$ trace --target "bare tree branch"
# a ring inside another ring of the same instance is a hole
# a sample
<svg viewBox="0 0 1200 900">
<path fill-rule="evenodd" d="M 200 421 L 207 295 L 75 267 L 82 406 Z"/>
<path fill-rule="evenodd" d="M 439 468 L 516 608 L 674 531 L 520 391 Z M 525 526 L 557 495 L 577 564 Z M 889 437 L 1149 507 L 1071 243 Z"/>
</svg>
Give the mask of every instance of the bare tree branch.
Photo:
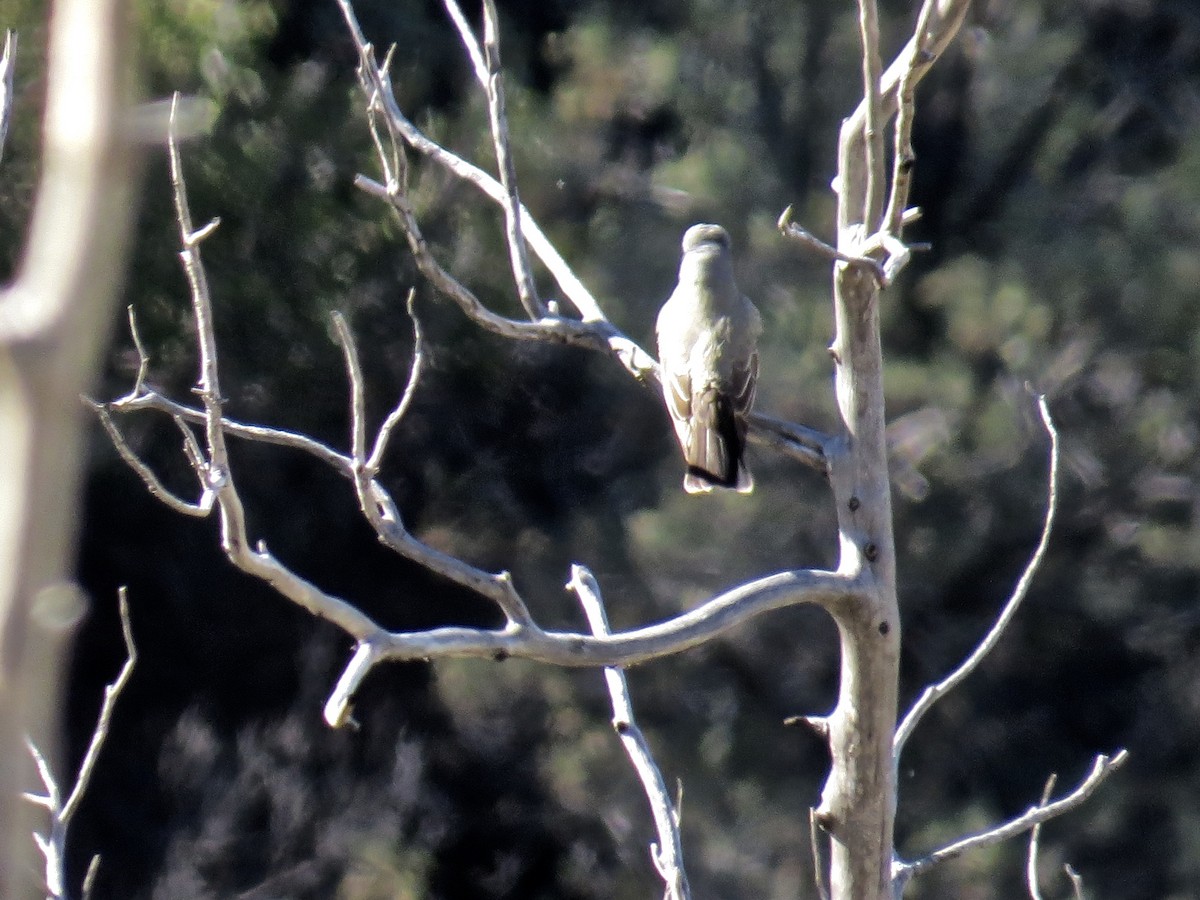
<svg viewBox="0 0 1200 900">
<path fill-rule="evenodd" d="M 1057 801 L 1040 803 L 1032 807 L 1025 813 L 999 826 L 962 839 L 913 862 L 896 864 L 895 881 L 901 887 L 913 876 L 921 874 L 934 866 L 959 856 L 969 851 L 995 845 L 1027 831 L 1037 825 L 1057 817 L 1082 805 L 1108 776 L 1122 765 L 1128 758 L 1128 751 L 1122 750 L 1111 757 L 1104 755 L 1097 756 L 1090 771 L 1075 789 Z"/>
<path fill-rule="evenodd" d="M 665 883 L 667 900 L 689 900 L 691 893 L 683 863 L 679 810 L 674 806 L 660 770 L 652 755 L 647 740 L 636 724 L 625 674 L 620 667 L 606 667 L 604 671 L 613 710 L 613 725 L 638 775 L 650 805 L 658 836 L 658 844 L 651 847 L 653 863 Z M 579 599 L 594 635 L 601 637 L 611 634 L 599 587 L 590 571 L 582 565 L 573 565 L 567 588 L 575 593 Z"/>
<path fill-rule="evenodd" d="M 398 553 L 495 602 L 512 627 L 532 626 L 532 617 L 513 584 L 509 573 L 492 574 L 425 545 L 408 533 L 391 498 L 380 484 L 367 475 L 365 415 L 365 397 L 357 351 L 347 324 L 342 316 L 335 314 L 334 324 L 344 355 L 351 388 L 352 428 L 352 458 L 354 462 L 355 484 L 361 510 L 384 543 Z"/>
<path fill-rule="evenodd" d="M 1038 395 L 1037 400 L 1040 417 L 1051 441 L 1047 508 L 1039 542 L 1009 599 L 989 632 L 966 659 L 942 681 L 927 688 L 909 711 L 896 731 L 892 747 L 897 764 L 906 742 L 921 719 L 937 701 L 960 683 L 975 670 L 997 644 L 1015 615 L 1026 595 L 1048 547 L 1058 502 L 1059 438 L 1044 396 Z"/>
<path fill-rule="evenodd" d="M 482 170 L 445 149 L 427 137 L 404 116 L 397 105 L 388 73 L 375 64 L 371 45 L 366 41 L 349 0 L 337 0 L 359 53 L 365 83 L 369 85 L 368 100 L 380 104 L 391 125 L 410 147 L 433 160 L 457 177 L 472 184 L 499 205 L 505 202 L 506 191 L 501 183 Z M 525 207 L 521 205 L 519 217 L 522 231 L 531 248 L 553 276 L 560 289 L 585 321 L 607 321 L 595 299 L 558 253 Z"/>
<path fill-rule="evenodd" d="M 213 232 L 212 225 L 193 231 L 177 144 L 172 133 L 168 142 L 175 202 L 183 250 L 180 254 L 190 286 L 200 354 L 200 393 L 205 413 L 205 428 L 208 459 L 198 461 L 197 473 L 207 489 L 213 492 L 220 515 L 222 548 L 231 562 L 243 571 L 270 584 L 289 600 L 334 623 L 353 636 L 361 638 L 380 630 L 373 621 L 354 606 L 321 590 L 280 564 L 267 550 L 262 541 L 252 550 L 246 534 L 245 513 L 230 469 L 220 397 L 217 352 L 210 297 L 199 248 L 199 243 Z"/>
<path fill-rule="evenodd" d="M 1043 900 L 1040 890 L 1037 867 L 1038 861 L 1040 837 L 1042 822 L 1038 822 L 1031 828 L 1026 864 L 1026 880 L 1031 900 Z M 1040 806 L 1045 806 L 1052 795 L 1057 779 L 1057 774 L 1051 774 L 1046 783 L 1041 796 Z"/>
<path fill-rule="evenodd" d="M 878 15 L 875 0 L 858 0 L 859 11 L 864 105 L 865 112 L 864 127 L 866 182 L 863 207 L 861 211 L 862 219 L 869 231 L 878 227 L 884 189 L 883 128 L 882 103 L 880 97 L 880 74 L 882 66 L 879 51 Z"/>
<path fill-rule="evenodd" d="M 970 0 L 927 0 L 919 16 L 919 26 L 913 36 L 889 66 L 880 79 L 879 118 L 883 123 L 896 113 L 899 102 L 899 88 L 901 81 L 907 79 L 911 91 L 928 72 L 957 33 L 970 5 Z M 865 208 L 865 194 L 866 136 L 869 101 L 865 96 L 853 114 L 843 122 L 839 147 L 839 176 L 838 193 L 846 202 L 847 209 L 839 211 L 838 227 L 839 235 L 853 224 L 858 211 Z M 862 239 L 868 229 L 864 228 L 857 240 Z M 846 192 L 853 192 L 855 197 L 848 197 Z"/>
<path fill-rule="evenodd" d="M 924 56 L 919 52 L 911 55 L 901 74 L 896 90 L 897 106 L 892 181 L 888 207 L 881 227 L 884 232 L 900 238 L 915 160 L 911 137 L 915 106 L 915 90 L 918 67 Z M 935 0 L 926 0 L 920 11 L 914 34 L 918 36 L 927 34 L 936 4 Z"/>
<path fill-rule="evenodd" d="M 365 474 L 372 479 L 378 474 L 392 431 L 403 419 L 412 403 L 425 363 L 425 350 L 423 330 L 415 311 L 415 289 L 410 289 L 407 301 L 407 311 L 413 326 L 414 341 L 410 371 L 406 386 L 396 406 L 392 409 L 379 429 L 369 458 L 365 461 Z"/>
<path fill-rule="evenodd" d="M 24 794 L 26 800 L 47 810 L 50 816 L 50 827 L 47 835 L 35 834 L 35 840 L 45 860 L 44 876 L 48 894 L 55 900 L 64 900 L 69 895 L 66 886 L 66 842 L 71 822 L 88 787 L 108 732 L 118 699 L 130 680 L 137 660 L 136 648 L 133 640 L 126 591 L 123 586 L 118 594 L 120 618 L 127 657 L 115 680 L 106 686 L 100 712 L 88 746 L 67 799 L 62 803 L 61 792 L 48 762 L 32 741 L 27 741 L 27 747 L 37 766 L 46 794 L 42 795 Z M 89 872 L 94 879 L 93 871 L 100 857 L 94 857 Z"/>
<path fill-rule="evenodd" d="M 777 222 L 777 226 L 781 233 L 797 241 L 829 262 L 843 262 L 863 269 L 873 276 L 881 287 L 886 284 L 883 266 L 876 260 L 868 256 L 848 254 L 826 243 L 793 221 L 793 208 L 790 204 L 781 214 Z"/>
<path fill-rule="evenodd" d="M 123 398 L 111 407 L 163 409 L 205 424 L 207 452 L 197 448 L 189 455 L 199 478 L 213 496 L 221 519 L 222 547 L 237 568 L 272 585 L 284 597 L 341 628 L 357 641 L 358 648 L 326 706 L 326 719 L 333 725 L 348 721 L 352 692 L 378 661 L 460 656 L 519 657 L 570 666 L 629 665 L 689 648 L 771 609 L 810 601 L 838 611 L 862 591 L 856 579 L 842 573 L 805 570 L 779 573 L 741 586 L 666 622 L 619 634 L 602 636 L 544 631 L 534 623 L 507 573 L 490 574 L 424 545 L 408 534 L 393 500 L 371 474 L 367 451 L 365 401 L 357 354 L 346 323 L 338 316 L 334 324 L 344 351 L 351 386 L 352 452 L 349 458 L 295 435 L 233 423 L 223 418 L 211 304 L 198 245 L 213 229 L 192 230 L 177 145 L 170 143 L 176 204 L 200 347 L 202 412 L 180 407 L 151 392 Z M 389 633 L 351 604 L 326 593 L 277 562 L 261 543 L 253 551 L 245 531 L 245 518 L 224 443 L 225 433 L 300 447 L 330 461 L 354 481 L 363 511 L 385 545 L 495 602 L 508 618 L 508 625 L 498 632 L 451 627 L 411 633 Z M 399 421 L 407 405 L 404 398 L 383 426 L 389 430 Z M 405 397 L 411 398 L 421 367 L 416 359 Z M 382 445 L 383 431 L 375 440 L 376 452 Z"/>
<path fill-rule="evenodd" d="M 353 477 L 351 460 L 346 456 L 305 435 L 280 429 L 245 423 L 222 415 L 221 426 L 227 434 L 241 439 L 285 447 L 302 451 L 317 458 L 348 478 Z M 128 413 L 145 410 L 154 410 L 165 413 L 175 419 L 203 426 L 208 419 L 205 411 L 181 404 L 149 388 L 145 388 L 139 396 L 130 395 L 104 404 L 97 404 L 93 401 L 86 401 L 94 410 L 99 405 L 109 412 Z"/>
<path fill-rule="evenodd" d="M 214 495 L 201 480 L 201 498 L 194 503 L 185 500 L 177 495 L 164 485 L 151 468 L 134 452 L 113 420 L 106 405 L 85 398 L 85 402 L 95 411 L 101 424 L 121 457 L 141 478 L 149 493 L 163 502 L 173 510 L 181 514 L 194 517 L 206 517 L 212 509 Z M 187 427 L 180 422 L 181 427 Z M 193 455 L 189 452 L 190 460 Z"/>
<path fill-rule="evenodd" d="M 499 46 L 499 22 L 493 0 L 483 0 L 484 40 L 482 49 L 455 0 L 444 0 L 444 4 L 458 30 L 470 57 L 477 77 L 485 91 L 488 102 L 490 125 L 504 199 L 503 206 L 506 222 L 506 234 L 514 277 L 522 304 L 531 319 L 537 320 L 547 315 L 547 309 L 538 296 L 535 283 L 529 266 L 527 250 L 521 226 L 522 206 L 519 199 L 506 114 Z"/>
</svg>

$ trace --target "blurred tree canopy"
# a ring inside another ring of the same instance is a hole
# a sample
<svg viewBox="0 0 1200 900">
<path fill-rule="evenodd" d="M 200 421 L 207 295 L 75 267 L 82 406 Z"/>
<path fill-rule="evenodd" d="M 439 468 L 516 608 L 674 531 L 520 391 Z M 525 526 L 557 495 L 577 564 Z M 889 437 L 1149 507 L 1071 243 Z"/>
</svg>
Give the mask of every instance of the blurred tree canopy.
<svg viewBox="0 0 1200 900">
<path fill-rule="evenodd" d="M 918 93 L 915 237 L 931 247 L 883 299 L 889 406 L 898 453 L 929 480 L 923 497 L 897 496 L 906 698 L 952 667 L 988 626 L 1036 542 L 1045 500 L 1046 447 L 1024 385 L 1048 393 L 1067 453 L 1060 525 L 1026 607 L 989 662 L 918 730 L 903 761 L 898 837 L 912 854 L 1030 805 L 1051 770 L 1072 782 L 1093 754 L 1128 745 L 1132 762 L 1082 810 L 1044 830 L 1043 860 L 1076 865 L 1094 897 L 1187 897 L 1200 882 L 1196 821 L 1200 735 L 1200 516 L 1196 445 L 1200 435 L 1200 10 L 1188 0 L 999 0 L 975 5 L 966 31 Z M 750 498 L 687 498 L 660 404 L 604 361 L 570 349 L 510 344 L 479 332 L 420 280 L 387 210 L 351 186 L 356 172 L 376 173 L 353 73 L 356 56 L 330 0 L 142 0 L 136 14 L 147 98 L 179 90 L 207 101 L 212 127 L 183 148 L 194 212 L 222 223 L 205 247 L 231 415 L 347 443 L 347 388 L 328 313 L 345 310 L 361 343 L 373 412 L 380 415 L 404 384 L 412 342 L 403 299 L 411 286 L 431 341 L 431 370 L 391 454 L 388 479 L 411 527 L 427 542 L 484 566 L 512 569 L 548 625 L 582 622 L 561 584 L 573 559 L 597 572 L 617 627 L 653 621 L 756 573 L 832 561 L 836 532 L 821 479 L 761 450 L 750 452 L 760 488 Z M 121 662 L 115 589 L 127 583 L 141 659 L 72 838 L 76 869 L 103 854 L 95 897 L 625 897 L 653 891 L 648 816 L 610 731 L 600 675 L 508 662 L 394 666 L 373 674 L 356 705 L 359 732 L 328 732 L 319 709 L 348 649 L 343 638 L 234 572 L 218 552 L 215 522 L 183 521 L 149 497 L 98 431 L 92 447 L 79 572 L 97 607 L 76 648 L 69 713 L 72 755 L 81 755 L 105 682 Z M 836 128 L 859 94 L 854 5 L 770 0 L 501 3 L 509 110 L 523 199 L 621 328 L 650 344 L 654 314 L 673 286 L 680 234 L 693 221 L 719 221 L 732 232 L 739 281 L 766 319 L 759 408 L 798 421 L 830 426 L 828 269 L 778 238 L 773 222 L 789 202 L 808 228 L 829 236 Z M 811 885 L 806 819 L 827 765 L 820 742 L 781 720 L 830 707 L 837 674 L 832 625 L 816 610 L 790 610 L 753 623 L 721 642 L 631 672 L 635 703 L 668 777 L 680 779 L 691 883 L 705 897 L 795 897 Z M 252 527 L 286 563 L 393 626 L 495 622 L 492 609 L 378 548 L 341 479 L 287 450 L 234 445 Z M 355 8 L 377 48 L 397 43 L 393 75 L 401 105 L 434 138 L 488 167 L 486 110 L 439 2 L 361 0 Z M 138 239 L 126 292 L 153 357 L 150 378 L 186 399 L 196 364 L 162 149 L 147 148 Z M 491 304 L 516 311 L 498 212 L 440 172 L 415 162 L 414 186 L 426 232 L 441 260 Z M 0 252 L 10 272 L 20 245 L 36 166 L 43 4 L 5 0 L 5 25 L 21 30 L 16 122 L 5 154 Z M 1002 898 L 1020 891 L 1021 843 L 963 860 L 912 884 L 911 897 Z M 150 418 L 129 423 L 131 441 L 181 487 L 189 484 L 172 430 Z M 137 364 L 122 321 L 99 395 L 123 393 Z M 916 10 L 896 0 L 882 4 L 885 53 L 896 52 Z"/>
</svg>

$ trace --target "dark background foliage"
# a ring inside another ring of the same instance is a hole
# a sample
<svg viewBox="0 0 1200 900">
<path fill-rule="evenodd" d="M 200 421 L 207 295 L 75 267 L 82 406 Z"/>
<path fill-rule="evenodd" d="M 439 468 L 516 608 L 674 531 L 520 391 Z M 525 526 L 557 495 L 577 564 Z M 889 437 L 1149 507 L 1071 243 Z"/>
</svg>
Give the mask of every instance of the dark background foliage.
<svg viewBox="0 0 1200 900">
<path fill-rule="evenodd" d="M 1190 897 L 1200 882 L 1195 806 L 1200 770 L 1197 472 L 1200 156 L 1200 12 L 1188 0 L 977 3 L 963 35 L 919 92 L 915 238 L 930 245 L 884 300 L 889 406 L 901 454 L 929 480 L 924 497 L 896 496 L 905 635 L 903 698 L 950 669 L 987 628 L 1035 545 L 1045 499 L 1046 445 L 1024 383 L 1047 393 L 1065 444 L 1061 522 L 1025 610 L 984 668 L 928 718 L 903 759 L 898 839 L 914 855 L 1032 804 L 1051 770 L 1073 783 L 1094 754 L 1127 745 L 1133 759 L 1085 808 L 1045 830 L 1047 890 L 1066 895 L 1058 863 L 1074 863 L 1097 898 Z M 210 102 L 212 127 L 183 150 L 196 217 L 222 219 L 206 246 L 230 414 L 346 444 L 346 386 L 328 315 L 345 310 L 361 343 L 373 413 L 380 416 L 402 388 L 412 344 L 403 299 L 411 286 L 431 340 L 431 368 L 391 454 L 386 475 L 411 528 L 429 543 L 492 569 L 510 568 L 543 623 L 579 628 L 582 618 L 561 586 L 573 560 L 594 568 L 619 627 L 655 621 L 756 573 L 832 562 L 837 544 L 821 479 L 761 450 L 751 459 L 760 487 L 751 498 L 687 498 L 660 405 L 604 360 L 573 350 L 510 344 L 481 333 L 421 281 L 386 210 L 351 187 L 355 172 L 375 173 L 353 76 L 354 52 L 331 0 L 141 3 L 144 94 L 193 93 Z M 345 638 L 236 573 L 218 552 L 215 522 L 182 520 L 150 498 L 97 431 L 89 461 L 79 572 L 96 605 L 75 651 L 68 710 L 71 759 L 81 756 L 105 683 L 121 663 L 115 590 L 128 584 L 140 659 L 71 843 L 75 870 L 102 854 L 96 897 L 621 897 L 653 894 L 648 816 L 609 727 L 600 675 L 509 662 L 390 666 L 373 673 L 356 704 L 359 731 L 327 731 L 319 710 L 350 649 Z M 680 233 L 694 221 L 722 221 L 734 236 L 739 279 L 766 319 L 760 408 L 830 428 L 828 272 L 773 231 L 783 205 L 820 234 L 829 231 L 836 126 L 855 103 L 859 75 L 852 3 L 562 1 L 501 4 L 510 112 L 523 197 L 620 327 L 650 346 L 654 313 L 672 286 Z M 760 620 L 711 645 L 630 673 L 640 716 L 669 778 L 683 780 L 685 839 L 693 885 L 703 897 L 791 897 L 810 894 L 806 807 L 816 804 L 827 760 L 818 740 L 781 720 L 831 706 L 837 665 L 834 629 L 818 611 L 796 609 Z M 234 461 L 256 536 L 304 575 L 395 627 L 496 623 L 493 609 L 380 549 L 339 477 L 294 452 L 236 443 Z M 402 107 L 441 142 L 488 165 L 487 115 L 439 2 L 363 0 L 357 10 L 375 45 L 399 44 L 393 73 Z M 126 292 L 153 355 L 152 380 L 186 399 L 196 365 L 161 149 L 147 149 L 138 237 Z M 516 314 L 497 212 L 443 174 L 417 162 L 412 184 L 437 255 L 493 306 Z M 42 90 L 40 4 L 3 4 L 22 37 L 16 125 L 4 158 L 3 263 L 16 259 L 36 165 L 38 99 Z M 1003 898 L 1020 894 L 1021 844 L 967 858 L 911 885 L 911 897 Z M 149 416 L 126 422 L 132 442 L 183 489 L 189 484 L 170 424 Z M 137 364 L 120 321 L 99 395 L 123 393 Z M 913 23 L 908 3 L 884 3 L 884 50 L 894 54 Z"/>
</svg>

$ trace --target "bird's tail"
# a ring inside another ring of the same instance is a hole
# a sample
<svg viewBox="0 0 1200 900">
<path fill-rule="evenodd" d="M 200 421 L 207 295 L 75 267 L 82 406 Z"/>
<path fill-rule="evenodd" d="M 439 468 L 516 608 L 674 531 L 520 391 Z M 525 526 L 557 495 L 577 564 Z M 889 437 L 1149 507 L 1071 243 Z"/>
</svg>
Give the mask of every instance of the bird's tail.
<svg viewBox="0 0 1200 900">
<path fill-rule="evenodd" d="M 744 463 L 745 425 L 735 415 L 730 397 L 717 393 L 707 413 L 693 428 L 689 445 L 686 449 L 687 472 L 684 479 L 684 488 L 689 493 L 707 493 L 716 488 L 735 490 L 740 493 L 750 493 L 753 489 L 753 479 Z"/>
</svg>

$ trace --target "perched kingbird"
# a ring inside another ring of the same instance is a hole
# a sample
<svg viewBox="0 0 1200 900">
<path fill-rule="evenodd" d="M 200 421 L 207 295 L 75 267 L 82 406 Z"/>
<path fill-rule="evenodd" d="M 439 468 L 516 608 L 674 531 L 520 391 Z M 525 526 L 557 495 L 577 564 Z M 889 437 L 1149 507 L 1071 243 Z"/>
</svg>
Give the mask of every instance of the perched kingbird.
<svg viewBox="0 0 1200 900">
<path fill-rule="evenodd" d="M 689 494 L 723 488 L 749 494 L 754 482 L 743 461 L 747 419 L 753 404 L 758 370 L 757 340 L 762 328 L 758 310 L 736 287 L 732 268 L 730 236 L 720 225 L 698 224 L 688 229 L 683 238 L 678 284 L 656 318 L 663 393 L 687 466 L 683 487 Z"/>
</svg>

